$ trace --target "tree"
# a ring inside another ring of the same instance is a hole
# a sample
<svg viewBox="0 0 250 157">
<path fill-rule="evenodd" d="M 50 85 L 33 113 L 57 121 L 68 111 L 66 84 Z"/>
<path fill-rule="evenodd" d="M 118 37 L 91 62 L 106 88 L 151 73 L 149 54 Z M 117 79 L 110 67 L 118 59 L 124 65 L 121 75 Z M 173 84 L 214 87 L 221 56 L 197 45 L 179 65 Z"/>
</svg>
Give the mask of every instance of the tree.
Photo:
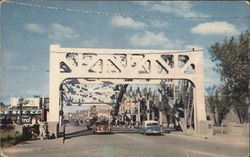
<svg viewBox="0 0 250 157">
<path fill-rule="evenodd" d="M 216 86 L 214 85 L 211 87 L 207 87 L 206 90 L 208 97 L 206 100 L 206 103 L 208 106 L 210 113 L 212 113 L 215 125 L 216 123 L 217 125 L 216 110 L 216 101 L 215 96 Z"/>
<path fill-rule="evenodd" d="M 224 86 L 216 86 L 214 85 L 211 87 L 206 88 L 206 89 L 208 96 L 207 100 L 206 102 L 208 106 L 210 111 L 213 115 L 214 123 L 217 124 L 221 124 L 223 119 L 224 119 L 229 112 L 230 112 L 231 104 L 227 102 L 227 96 L 225 96 L 226 91 L 225 90 Z"/>
<path fill-rule="evenodd" d="M 250 50 L 249 43 L 250 33 L 248 29 L 247 31 L 241 34 L 237 39 L 233 36 L 229 38 L 224 39 L 223 43 L 219 43 L 217 42 L 212 45 L 209 49 L 212 61 L 216 63 L 216 67 L 217 68 L 213 69 L 221 75 L 221 80 L 223 83 L 223 97 L 226 97 L 224 104 L 225 103 L 232 106 L 237 114 L 239 119 L 241 123 L 247 122 L 248 118 L 249 99 L 249 95 L 248 95 L 250 87 L 249 84 L 249 60 L 250 56 L 249 54 Z"/>
<path fill-rule="evenodd" d="M 6 105 L 2 102 L 0 102 L 0 107 L 4 107 Z"/>
<path fill-rule="evenodd" d="M 123 97 L 126 93 L 126 90 L 128 86 L 128 84 L 123 84 L 125 85 L 117 85 L 116 87 L 117 89 L 115 90 L 120 91 L 118 95 L 114 109 L 113 117 L 116 116 L 118 116 L 118 114 L 121 103 Z"/>
<path fill-rule="evenodd" d="M 230 111 L 232 105 L 229 100 L 227 94 L 228 93 L 227 89 L 225 85 L 222 85 L 218 87 L 215 90 L 214 96 L 215 98 L 215 103 L 218 116 L 218 124 L 221 124 L 222 122 L 222 121 Z"/>
<path fill-rule="evenodd" d="M 94 105 L 95 106 L 91 106 L 90 110 L 90 114 L 91 118 L 97 120 L 98 119 L 96 106 Z"/>
</svg>

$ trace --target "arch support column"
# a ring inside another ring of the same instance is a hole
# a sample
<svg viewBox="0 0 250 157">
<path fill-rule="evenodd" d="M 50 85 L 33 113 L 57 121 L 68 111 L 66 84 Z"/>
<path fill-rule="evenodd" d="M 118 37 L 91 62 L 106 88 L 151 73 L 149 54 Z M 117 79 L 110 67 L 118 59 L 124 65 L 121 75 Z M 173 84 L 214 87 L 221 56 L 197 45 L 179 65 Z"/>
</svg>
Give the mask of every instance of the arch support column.
<svg viewBox="0 0 250 157">
<path fill-rule="evenodd" d="M 49 109 L 48 122 L 48 126 L 50 134 L 50 136 L 53 132 L 57 138 L 58 137 L 59 129 L 59 120 L 60 102 L 60 88 L 61 80 L 59 76 L 60 72 L 60 68 L 58 62 L 58 55 L 55 53 L 50 53 L 50 68 L 49 83 L 50 81 L 49 90 Z M 49 48 L 51 49 L 50 52 L 53 48 L 53 45 Z"/>
<path fill-rule="evenodd" d="M 198 134 L 202 134 L 204 128 L 203 127 L 202 129 L 200 124 L 205 121 L 206 121 L 206 115 L 205 102 L 204 91 L 204 87 L 203 64 L 203 55 L 202 53 L 198 53 L 197 55 L 196 53 L 196 72 L 194 80 L 192 80 L 195 86 L 194 93 L 194 114 L 195 132 Z"/>
</svg>

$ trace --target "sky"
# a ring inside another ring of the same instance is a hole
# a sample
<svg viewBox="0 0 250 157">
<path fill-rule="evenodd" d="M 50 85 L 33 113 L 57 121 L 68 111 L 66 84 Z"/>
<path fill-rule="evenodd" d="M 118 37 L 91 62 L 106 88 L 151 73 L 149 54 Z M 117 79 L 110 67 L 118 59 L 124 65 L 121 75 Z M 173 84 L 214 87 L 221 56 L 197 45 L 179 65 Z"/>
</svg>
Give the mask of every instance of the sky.
<svg viewBox="0 0 250 157">
<path fill-rule="evenodd" d="M 204 83 L 205 87 L 220 83 L 220 75 L 213 71 L 214 65 L 211 61 L 208 48 L 215 42 L 223 42 L 223 39 L 232 35 L 237 36 L 249 27 L 249 18 L 245 18 L 249 13 L 249 5 L 243 1 L 210 1 L 208 2 L 196 1 L 173 2 L 169 1 L 59 1 L 12 0 L 1 3 L 1 82 L 0 100 L 9 105 L 11 97 L 32 97 L 38 95 L 48 97 L 49 81 L 49 44 L 59 44 L 63 47 L 92 48 L 145 49 L 190 50 L 193 48 L 202 48 L 204 58 Z"/>
</svg>

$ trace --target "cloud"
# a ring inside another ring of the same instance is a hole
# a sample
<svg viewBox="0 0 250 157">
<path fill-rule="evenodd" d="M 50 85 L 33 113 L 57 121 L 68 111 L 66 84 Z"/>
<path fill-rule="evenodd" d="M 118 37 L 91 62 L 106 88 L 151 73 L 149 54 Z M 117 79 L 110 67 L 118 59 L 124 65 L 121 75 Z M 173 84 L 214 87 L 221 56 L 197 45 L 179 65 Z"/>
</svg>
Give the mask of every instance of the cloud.
<svg viewBox="0 0 250 157">
<path fill-rule="evenodd" d="M 217 35 L 226 34 L 237 34 L 238 32 L 237 27 L 225 21 L 221 22 L 210 22 L 202 23 L 192 28 L 191 31 L 192 33 L 204 35 L 214 35 L 219 34 Z"/>
<path fill-rule="evenodd" d="M 46 32 L 46 31 L 41 25 L 33 23 L 28 24 L 24 25 L 24 28 L 28 31 L 35 33 L 39 33 L 42 34 Z"/>
<path fill-rule="evenodd" d="M 55 23 L 51 24 L 49 27 L 45 28 L 38 24 L 32 23 L 24 25 L 24 29 L 30 32 L 42 34 L 44 33 L 48 33 L 48 37 L 50 40 L 59 41 L 66 40 L 70 40 L 78 38 L 79 36 L 75 31 L 74 29 L 68 26 L 65 26 L 61 24 Z"/>
<path fill-rule="evenodd" d="M 147 31 L 142 32 L 144 33 L 137 33 L 131 36 L 130 40 L 129 41 L 131 45 L 136 46 L 146 47 L 149 46 L 160 46 L 169 41 L 169 40 L 165 35 L 163 32 L 161 32 L 157 34 L 158 33 L 154 33 Z"/>
<path fill-rule="evenodd" d="M 51 27 L 51 30 L 48 36 L 49 38 L 49 39 L 57 41 L 67 40 L 71 40 L 74 39 L 79 38 L 79 36 L 75 31 L 75 30 L 70 27 L 62 25 L 57 23 L 53 23 Z"/>
<path fill-rule="evenodd" d="M 150 24 L 154 27 L 161 28 L 168 27 L 169 24 L 167 22 L 163 22 L 158 20 L 152 20 L 154 21 L 150 21 Z"/>
<path fill-rule="evenodd" d="M 148 47 L 153 48 L 151 47 L 160 48 L 168 49 L 181 48 L 184 43 L 184 41 L 178 40 L 172 40 L 170 41 L 167 36 L 166 36 L 164 32 L 155 33 L 148 31 L 143 31 L 145 32 L 137 33 L 133 34 L 129 39 L 129 44 L 135 47 Z"/>
<path fill-rule="evenodd" d="M 83 40 L 82 46 L 85 47 L 89 48 L 92 47 L 97 47 L 98 43 L 98 41 L 96 40 L 85 40 L 84 42 Z"/>
<path fill-rule="evenodd" d="M 197 17 L 199 16 L 206 17 L 209 15 L 205 15 L 201 13 L 194 10 L 193 9 L 193 5 L 189 2 L 185 1 L 169 2 L 171 1 L 165 2 L 161 1 L 163 2 L 137 2 L 137 4 L 138 4 L 145 7 L 149 9 L 149 10 L 156 11 L 164 13 L 168 13 L 173 14 L 177 16 L 184 17 Z"/>
<path fill-rule="evenodd" d="M 142 28 L 147 26 L 146 24 L 138 21 L 133 20 L 132 18 L 128 17 L 126 17 L 116 16 L 112 18 L 111 21 L 111 25 L 113 26 L 127 28 L 137 29 Z"/>
</svg>

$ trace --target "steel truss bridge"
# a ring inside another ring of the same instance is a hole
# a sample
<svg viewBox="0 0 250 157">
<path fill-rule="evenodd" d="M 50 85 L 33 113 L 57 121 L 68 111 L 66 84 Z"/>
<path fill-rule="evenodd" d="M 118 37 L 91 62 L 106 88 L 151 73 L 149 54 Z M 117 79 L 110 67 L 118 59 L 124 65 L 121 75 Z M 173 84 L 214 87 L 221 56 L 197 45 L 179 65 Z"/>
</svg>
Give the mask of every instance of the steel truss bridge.
<svg viewBox="0 0 250 157">
<path fill-rule="evenodd" d="M 206 120 L 205 105 L 204 101 L 203 72 L 203 60 L 202 51 L 189 51 L 167 50 L 115 49 L 101 49 L 79 48 L 63 48 L 58 45 L 51 45 L 50 50 L 50 88 L 49 86 L 50 98 L 49 127 L 52 132 L 56 133 L 56 129 L 61 117 L 59 113 L 64 105 L 82 105 L 92 103 L 102 103 L 113 105 L 118 105 L 122 95 L 122 89 L 116 89 L 117 85 L 126 85 L 130 84 L 135 85 L 146 85 L 151 84 L 158 85 L 158 89 L 161 94 L 160 103 L 166 101 L 163 97 L 167 95 L 167 88 L 171 85 L 178 86 L 175 93 L 180 93 L 175 95 L 172 99 L 168 99 L 167 104 L 175 111 L 175 115 L 181 124 L 182 130 L 186 131 L 191 128 L 197 133 L 201 133 L 200 122 Z M 176 85 L 176 80 L 185 80 L 180 84 Z M 110 98 L 116 94 L 116 100 Z M 194 127 L 190 127 L 192 123 Z"/>
</svg>

